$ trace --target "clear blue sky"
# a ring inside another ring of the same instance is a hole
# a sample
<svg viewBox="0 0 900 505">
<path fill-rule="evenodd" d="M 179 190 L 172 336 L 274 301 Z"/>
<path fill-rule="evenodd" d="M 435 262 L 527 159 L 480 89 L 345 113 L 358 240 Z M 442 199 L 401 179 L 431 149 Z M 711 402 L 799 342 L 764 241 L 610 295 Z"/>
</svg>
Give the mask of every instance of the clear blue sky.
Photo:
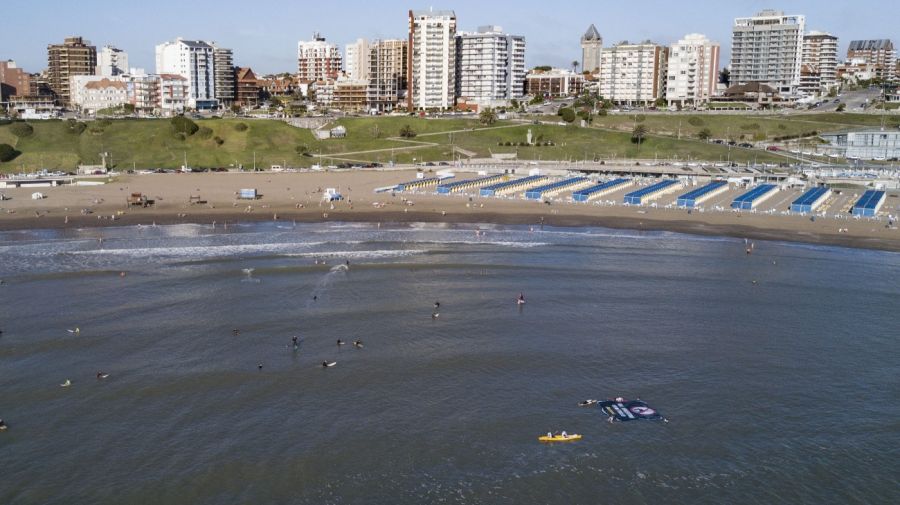
<svg viewBox="0 0 900 505">
<path fill-rule="evenodd" d="M 607 46 L 626 39 L 634 41 L 649 39 L 667 45 L 687 33 L 703 33 L 722 44 L 722 65 L 727 64 L 730 53 L 730 32 L 733 18 L 752 15 L 765 7 L 807 16 L 807 29 L 827 31 L 840 37 L 842 56 L 851 39 L 890 38 L 900 44 L 900 3 L 895 0 L 856 0 L 850 3 L 804 0 L 775 2 L 750 0 L 739 3 L 705 0 L 680 3 L 686 7 L 674 11 L 672 0 L 645 0 L 637 2 L 585 1 L 535 1 L 445 0 L 444 4 L 416 3 L 392 0 L 307 0 L 296 2 L 248 2 L 244 0 L 159 0 L 143 2 L 97 0 L 51 0 L 42 2 L 6 1 L 0 33 L 0 59 L 12 59 L 32 73 L 46 67 L 46 46 L 70 35 L 81 35 L 99 47 L 110 43 L 128 52 L 131 66 L 154 70 L 154 45 L 178 37 L 215 41 L 234 50 L 236 66 L 250 66 L 258 73 L 296 71 L 295 57 L 297 40 L 308 40 L 315 30 L 342 46 L 358 38 L 406 38 L 406 16 L 409 9 L 453 9 L 457 14 L 459 30 L 469 31 L 490 23 L 527 38 L 527 64 L 566 66 L 580 57 L 579 37 L 592 22 L 597 26 Z"/>
</svg>

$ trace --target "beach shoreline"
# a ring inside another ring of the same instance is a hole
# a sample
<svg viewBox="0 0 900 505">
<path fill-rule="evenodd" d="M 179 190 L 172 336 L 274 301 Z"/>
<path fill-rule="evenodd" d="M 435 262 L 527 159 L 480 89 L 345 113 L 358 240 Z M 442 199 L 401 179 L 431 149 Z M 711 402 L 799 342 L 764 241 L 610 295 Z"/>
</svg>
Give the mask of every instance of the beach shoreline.
<svg viewBox="0 0 900 505">
<path fill-rule="evenodd" d="M 320 222 L 415 223 L 440 223 L 475 226 L 482 224 L 564 227 L 592 227 L 653 232 L 667 232 L 757 240 L 768 240 L 900 252 L 900 231 L 886 227 L 884 221 L 811 219 L 807 217 L 724 212 L 691 212 L 661 208 L 588 205 L 558 202 L 551 205 L 520 199 L 498 199 L 435 195 L 431 192 L 413 193 L 376 193 L 374 189 L 415 179 L 415 172 L 388 172 L 368 171 L 355 173 L 249 174 L 196 174 L 124 176 L 106 185 L 3 190 L 12 199 L 0 203 L 0 231 L 39 229 L 67 229 L 186 224 L 224 226 L 232 223 L 273 221 L 307 223 Z M 129 207 L 124 203 L 131 192 L 140 192 L 157 201 L 151 208 Z M 253 201 L 235 200 L 235 190 L 245 187 L 258 189 L 263 198 Z M 345 196 L 345 200 L 331 204 L 321 201 L 321 190 L 334 187 Z M 43 200 L 31 200 L 28 195 L 38 190 L 48 197 Z M 200 196 L 203 203 L 189 203 L 190 196 Z M 474 174 L 458 174 L 459 179 Z"/>
</svg>

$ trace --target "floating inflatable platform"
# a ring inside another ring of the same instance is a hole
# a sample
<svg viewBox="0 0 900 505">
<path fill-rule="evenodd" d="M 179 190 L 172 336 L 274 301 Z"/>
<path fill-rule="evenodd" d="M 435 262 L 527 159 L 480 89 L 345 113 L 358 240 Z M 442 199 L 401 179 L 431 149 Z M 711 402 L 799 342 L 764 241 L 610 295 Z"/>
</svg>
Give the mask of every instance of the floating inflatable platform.
<svg viewBox="0 0 900 505">
<path fill-rule="evenodd" d="M 611 421 L 626 421 L 641 420 L 662 421 L 666 420 L 660 413 L 641 400 L 631 400 L 618 399 L 614 400 L 599 401 L 598 405 Z"/>
</svg>

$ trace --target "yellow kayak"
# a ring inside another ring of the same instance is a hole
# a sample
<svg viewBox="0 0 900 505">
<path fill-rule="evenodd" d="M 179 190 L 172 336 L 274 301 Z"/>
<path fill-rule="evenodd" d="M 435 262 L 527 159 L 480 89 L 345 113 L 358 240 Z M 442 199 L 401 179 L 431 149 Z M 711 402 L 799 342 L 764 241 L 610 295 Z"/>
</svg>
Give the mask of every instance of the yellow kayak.
<svg viewBox="0 0 900 505">
<path fill-rule="evenodd" d="M 579 440 L 583 437 L 579 434 L 568 434 L 564 437 L 561 435 L 557 435 L 549 436 L 545 435 L 538 438 L 539 441 L 544 442 L 567 442 Z"/>
</svg>

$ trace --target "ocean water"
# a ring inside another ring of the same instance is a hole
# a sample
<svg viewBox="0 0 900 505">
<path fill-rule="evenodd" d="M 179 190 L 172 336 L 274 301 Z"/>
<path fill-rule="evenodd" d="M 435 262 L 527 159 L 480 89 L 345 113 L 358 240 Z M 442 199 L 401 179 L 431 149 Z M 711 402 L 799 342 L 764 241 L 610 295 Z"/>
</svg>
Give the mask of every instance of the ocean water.
<svg viewBox="0 0 900 505">
<path fill-rule="evenodd" d="M 3 232 L 0 244 L 0 415 L 10 427 L 0 434 L 0 504 L 42 504 L 427 503 L 552 504 L 730 503 L 900 503 L 900 254 L 760 241 L 748 257 L 743 240 L 584 228 L 532 230 L 528 227 L 466 226 L 267 223 L 217 228 L 189 225 L 98 230 Z M 607 423 L 598 409 L 577 407 L 581 399 L 620 397 L 644 399 L 671 422 Z M 544 446 L 536 438 L 551 429 L 583 434 L 580 442 Z M 363 340 L 363 349 L 335 343 Z M 519 292 L 528 298 L 524 307 L 514 304 Z M 296 353 L 290 344 L 294 334 L 302 340 Z M 432 318 L 433 302 L 440 301 L 439 317 Z M 324 370 L 322 360 L 338 362 Z"/>
</svg>

